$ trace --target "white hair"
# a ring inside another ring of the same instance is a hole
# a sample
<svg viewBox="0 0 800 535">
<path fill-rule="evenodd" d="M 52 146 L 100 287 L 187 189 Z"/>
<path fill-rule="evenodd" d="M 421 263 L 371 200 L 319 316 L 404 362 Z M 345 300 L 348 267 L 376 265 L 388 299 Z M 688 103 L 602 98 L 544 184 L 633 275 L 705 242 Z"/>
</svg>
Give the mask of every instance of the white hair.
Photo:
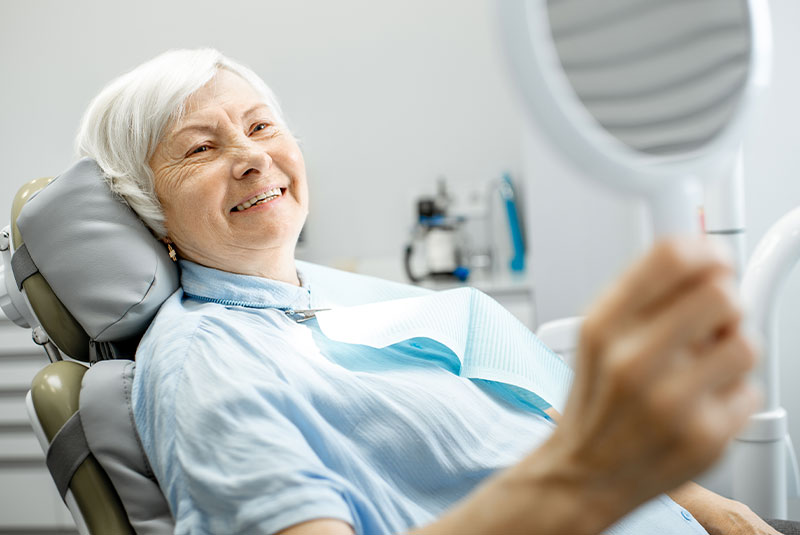
<svg viewBox="0 0 800 535">
<path fill-rule="evenodd" d="M 279 123 L 283 124 L 282 114 L 274 94 L 261 78 L 250 69 L 227 58 L 215 49 L 171 50 L 152 59 L 110 82 L 93 100 L 84 114 L 76 141 L 76 149 L 80 157 L 93 157 L 103 171 L 111 190 L 125 200 L 128 204 L 159 238 L 166 237 L 165 219 L 161 205 L 155 193 L 154 178 L 149 162 L 166 129 L 183 114 L 185 103 L 189 96 L 209 82 L 220 68 L 230 71 L 247 81 L 263 98 L 265 103 L 274 113 Z"/>
</svg>

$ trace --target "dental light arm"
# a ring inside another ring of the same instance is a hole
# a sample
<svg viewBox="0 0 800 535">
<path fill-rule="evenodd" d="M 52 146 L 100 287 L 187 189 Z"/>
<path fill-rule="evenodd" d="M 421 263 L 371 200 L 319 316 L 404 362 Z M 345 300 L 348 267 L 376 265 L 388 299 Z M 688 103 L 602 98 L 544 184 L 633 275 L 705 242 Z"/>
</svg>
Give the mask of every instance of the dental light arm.
<svg viewBox="0 0 800 535">
<path fill-rule="evenodd" d="M 764 358 L 759 367 L 756 377 L 762 382 L 765 392 L 765 412 L 779 408 L 779 375 L 776 322 L 778 299 L 789 275 L 800 258 L 800 208 L 796 208 L 784 216 L 772 226 L 758 244 L 748 264 L 742 283 L 742 295 L 748 316 L 753 326 L 763 338 Z"/>
<path fill-rule="evenodd" d="M 796 208 L 784 216 L 772 226 L 758 244 L 749 262 L 742 281 L 742 297 L 750 324 L 762 338 L 763 358 L 755 375 L 763 388 L 765 403 L 762 411 L 752 416 L 749 425 L 737 439 L 734 451 L 734 498 L 746 503 L 757 513 L 765 517 L 786 518 L 788 490 L 796 496 L 800 482 L 796 458 L 787 430 L 787 413 L 780 404 L 779 380 L 780 376 L 777 328 L 777 305 L 789 275 L 800 258 L 800 208 Z M 768 479 L 763 474 L 771 474 Z"/>
</svg>

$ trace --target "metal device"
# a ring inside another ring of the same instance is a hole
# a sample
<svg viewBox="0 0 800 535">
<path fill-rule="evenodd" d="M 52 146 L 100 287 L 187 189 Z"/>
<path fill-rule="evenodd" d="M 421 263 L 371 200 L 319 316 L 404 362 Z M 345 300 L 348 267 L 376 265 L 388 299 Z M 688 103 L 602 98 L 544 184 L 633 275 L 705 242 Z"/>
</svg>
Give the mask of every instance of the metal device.
<svg viewBox="0 0 800 535">
<path fill-rule="evenodd" d="M 25 328 L 31 328 L 32 340 L 38 345 L 42 346 L 51 362 L 62 360 L 61 352 L 49 338 L 30 308 L 23 294 L 16 285 L 11 260 L 13 252 L 10 227 L 7 226 L 0 231 L 0 256 L 2 260 L 0 264 L 0 308 L 7 317 L 18 326 Z"/>
<path fill-rule="evenodd" d="M 465 281 L 469 275 L 469 269 L 465 266 L 463 250 L 459 234 L 460 228 L 464 222 L 463 218 L 447 215 L 450 202 L 444 181 L 440 179 L 436 198 L 426 197 L 420 198 L 417 203 L 417 221 L 412 232 L 412 237 L 405 249 L 404 264 L 406 274 L 411 281 L 417 283 L 429 279 Z M 421 273 L 414 268 L 414 258 L 419 248 L 424 252 L 425 273 Z"/>
</svg>

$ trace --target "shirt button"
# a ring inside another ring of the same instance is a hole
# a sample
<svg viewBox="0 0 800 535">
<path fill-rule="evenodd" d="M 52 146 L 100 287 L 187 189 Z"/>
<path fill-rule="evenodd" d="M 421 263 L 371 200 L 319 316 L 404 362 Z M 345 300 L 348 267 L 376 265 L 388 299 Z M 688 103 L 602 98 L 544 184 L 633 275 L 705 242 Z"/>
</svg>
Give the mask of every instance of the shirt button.
<svg viewBox="0 0 800 535">
<path fill-rule="evenodd" d="M 681 514 L 686 521 L 692 521 L 692 516 L 689 512 L 685 510 L 681 510 Z"/>
</svg>

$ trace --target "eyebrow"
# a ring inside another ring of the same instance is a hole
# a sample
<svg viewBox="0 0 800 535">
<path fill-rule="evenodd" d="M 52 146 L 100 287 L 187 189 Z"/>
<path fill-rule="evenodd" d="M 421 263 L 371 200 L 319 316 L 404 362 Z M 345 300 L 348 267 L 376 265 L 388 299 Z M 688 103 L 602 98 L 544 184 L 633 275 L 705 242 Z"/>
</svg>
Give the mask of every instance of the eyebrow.
<svg viewBox="0 0 800 535">
<path fill-rule="evenodd" d="M 242 114 L 242 117 L 245 117 L 262 108 L 264 108 L 268 110 L 271 114 L 275 114 L 274 113 L 270 107 L 265 103 L 257 103 Z"/>
<path fill-rule="evenodd" d="M 173 139 L 177 138 L 186 133 L 194 131 L 199 132 L 212 132 L 217 130 L 217 126 L 210 126 L 202 124 L 191 124 L 183 127 L 179 130 L 171 135 Z"/>
<path fill-rule="evenodd" d="M 189 132 L 212 133 L 218 129 L 218 123 L 214 126 L 210 126 L 206 124 L 199 123 L 197 124 L 189 124 L 184 126 L 179 130 L 171 134 L 172 139 L 176 139 Z M 265 103 L 258 103 L 251 107 L 242 114 L 241 117 L 245 117 L 262 108 L 267 109 L 271 114 L 273 113 L 270 107 Z"/>
</svg>

